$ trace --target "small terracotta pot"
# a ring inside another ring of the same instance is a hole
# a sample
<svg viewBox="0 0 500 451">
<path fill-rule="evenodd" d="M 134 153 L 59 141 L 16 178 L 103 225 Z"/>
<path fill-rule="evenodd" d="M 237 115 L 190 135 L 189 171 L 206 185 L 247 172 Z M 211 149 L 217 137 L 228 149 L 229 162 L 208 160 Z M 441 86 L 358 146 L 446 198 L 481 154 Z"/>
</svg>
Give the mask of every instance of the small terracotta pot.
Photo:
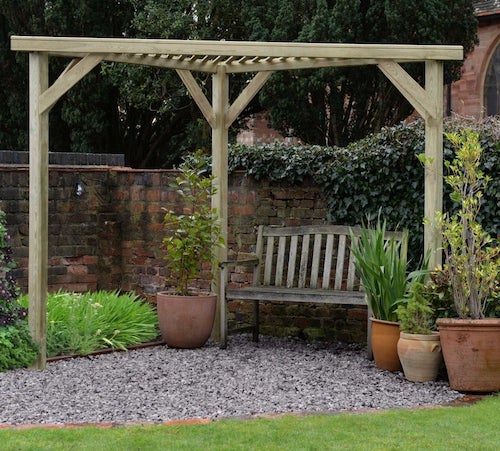
<svg viewBox="0 0 500 451">
<path fill-rule="evenodd" d="M 369 318 L 372 323 L 371 332 L 371 342 L 375 363 L 379 368 L 394 372 L 397 371 L 402 371 L 402 367 L 399 358 L 397 350 L 397 345 L 400 335 L 399 323 L 388 321 L 380 320 L 373 318 Z"/>
<path fill-rule="evenodd" d="M 203 346 L 207 341 L 211 334 L 214 322 L 217 302 L 217 295 L 210 294 L 208 295 L 184 296 L 173 295 L 168 292 L 159 292 L 157 295 L 157 310 L 161 334 L 164 341 L 169 347 L 180 348 L 197 348 Z"/>
<path fill-rule="evenodd" d="M 500 390 L 500 318 L 472 319 L 441 318 L 436 321 L 440 332 L 443 355 L 449 379 L 450 388 L 458 391 L 471 392 L 494 392 Z"/>
<path fill-rule="evenodd" d="M 442 353 L 439 333 L 429 334 L 412 334 L 401 332 L 397 347 L 399 356 L 406 379 L 410 381 L 417 382 L 435 381 L 438 375 L 440 366 L 442 362 Z"/>
</svg>

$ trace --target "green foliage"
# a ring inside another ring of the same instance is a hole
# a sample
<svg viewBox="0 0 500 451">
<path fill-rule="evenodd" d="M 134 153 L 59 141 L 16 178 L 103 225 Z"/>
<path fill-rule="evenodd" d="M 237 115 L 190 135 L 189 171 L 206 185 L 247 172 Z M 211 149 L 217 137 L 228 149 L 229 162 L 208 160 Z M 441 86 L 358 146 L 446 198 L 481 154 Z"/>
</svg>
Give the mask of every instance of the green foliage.
<svg viewBox="0 0 500 451">
<path fill-rule="evenodd" d="M 32 339 L 29 328 L 25 320 L 20 320 L 6 326 L 0 327 L 0 372 L 18 368 L 26 367 L 32 364 L 38 354 L 38 348 Z"/>
<path fill-rule="evenodd" d="M 26 55 L 10 52 L 9 39 L 10 34 L 37 35 L 185 39 L 344 42 L 350 43 L 461 44 L 468 53 L 476 42 L 476 22 L 470 0 L 423 0 L 419 2 L 384 2 L 373 0 L 337 0 L 333 1 L 273 0 L 258 2 L 214 0 L 203 2 L 188 0 L 23 0 L 0 0 L 0 75 L 3 89 L 0 93 L 0 148 L 26 149 L 26 127 L 28 102 L 26 97 L 28 76 Z M 210 147 L 210 128 L 175 72 L 167 69 L 106 63 L 83 79 L 60 100 L 51 112 L 51 150 L 99 152 L 124 152 L 127 164 L 136 167 L 170 167 L 181 160 L 181 156 L 196 149 Z M 396 123 L 411 112 L 411 107 L 377 68 L 369 67 L 277 72 L 246 109 L 242 116 L 268 109 L 274 127 L 286 133 L 292 133 L 311 144 L 344 145 L 384 126 Z M 231 77 L 230 98 L 234 100 L 251 75 L 235 75 Z M 208 99 L 211 95 L 210 75 L 196 74 L 196 79 Z M 51 80 L 58 77 L 67 61 L 57 58 L 50 62 Z M 406 69 L 420 82 L 424 79 L 422 65 L 405 65 Z M 456 78 L 461 62 L 446 66 L 446 81 Z"/>
<path fill-rule="evenodd" d="M 364 286 L 368 305 L 375 319 L 397 322 L 398 317 L 396 311 L 398 303 L 406 293 L 407 285 L 407 249 L 408 232 L 404 230 L 402 241 L 386 237 L 386 223 L 378 219 L 374 226 L 369 224 L 362 227 L 361 235 L 357 238 L 351 234 L 351 250 L 355 257 L 354 264 Z"/>
<path fill-rule="evenodd" d="M 328 210 L 327 219 L 333 223 L 351 225 L 360 224 L 365 217 L 376 218 L 379 211 L 387 223 L 388 229 L 405 228 L 409 230 L 409 258 L 413 265 L 421 259 L 423 252 L 424 172 L 415 155 L 425 152 L 425 134 L 423 120 L 408 124 L 402 123 L 392 127 L 385 128 L 378 133 L 351 144 L 344 148 L 311 146 L 286 146 L 278 143 L 257 147 L 231 146 L 229 156 L 230 170 L 240 169 L 258 180 L 265 178 L 272 181 L 282 181 L 292 184 L 297 184 L 308 178 L 313 180 L 323 191 Z M 483 152 L 481 166 L 484 173 L 490 177 L 491 181 L 484 191 L 482 207 L 477 219 L 491 235 L 500 234 L 500 118 L 491 117 L 480 121 L 452 118 L 445 121 L 444 128 L 448 133 L 468 127 L 478 133 Z M 450 161 L 454 152 L 451 143 L 444 139 L 444 159 Z M 445 185 L 444 210 L 457 208 L 449 198 L 450 189 Z"/>
<path fill-rule="evenodd" d="M 432 332 L 434 310 L 433 309 L 430 301 L 426 296 L 425 288 L 424 284 L 419 281 L 413 281 L 410 285 L 403 302 L 397 307 L 397 314 L 400 324 L 400 329 L 404 332 L 412 334 L 431 334 Z"/>
<path fill-rule="evenodd" d="M 140 300 L 134 294 L 103 291 L 98 291 L 91 293 L 71 293 L 65 292 L 49 293 L 47 300 L 47 356 L 74 354 L 84 355 L 99 349 L 108 348 L 124 349 L 128 346 L 150 341 L 158 336 L 157 312 L 148 304 Z M 23 296 L 21 302 L 28 304 L 27 296 Z"/>
<path fill-rule="evenodd" d="M 250 7 L 248 26 L 251 37 L 260 40 L 355 43 L 447 44 L 463 45 L 466 54 L 472 50 L 477 41 L 476 31 L 477 25 L 471 0 L 428 0 L 404 2 L 394 2 L 374 0 L 344 0 L 311 2 L 291 0 L 268 1 L 269 8 Z M 365 66 L 301 71 L 277 72 L 264 87 L 260 95 L 261 105 L 269 112 L 273 126 L 286 135 L 292 133 L 306 143 L 344 146 L 384 127 L 395 124 L 407 117 L 413 109 L 399 92 L 375 66 Z M 459 78 L 462 61 L 445 65 L 445 82 Z M 407 64 L 403 67 L 421 84 L 424 79 L 423 64 Z"/>
<path fill-rule="evenodd" d="M 164 218 L 165 236 L 163 240 L 164 257 L 168 271 L 167 284 L 175 289 L 176 293 L 180 295 L 188 295 L 190 283 L 199 276 L 204 264 L 209 263 L 213 266 L 216 262 L 215 248 L 224 246 L 224 241 L 221 235 L 221 228 L 216 209 L 211 207 L 211 198 L 216 192 L 216 187 L 214 183 L 215 176 L 206 176 L 203 160 L 189 159 L 180 169 L 180 174 L 171 185 L 182 198 L 183 213 L 171 210 L 166 212 Z"/>
<path fill-rule="evenodd" d="M 500 246 L 482 227 L 477 219 L 482 203 L 484 189 L 491 179 L 479 168 L 482 151 L 478 134 L 467 129 L 459 133 L 447 133 L 447 138 L 456 148 L 455 158 L 445 163 L 448 170 L 445 180 L 451 189 L 450 199 L 460 205 L 457 213 L 437 213 L 435 220 L 443 235 L 444 248 L 446 260 L 445 268 L 448 272 L 452 289 L 456 309 L 459 317 L 480 319 L 484 318 L 488 302 L 491 298 L 500 277 Z"/>
<path fill-rule="evenodd" d="M 4 211 L 0 209 L 0 327 L 7 326 L 14 323 L 18 320 L 26 318 L 28 311 L 20 306 L 17 301 L 19 290 L 18 286 L 13 274 L 16 264 L 12 257 L 12 249 L 8 243 L 9 238 L 6 225 Z"/>
</svg>

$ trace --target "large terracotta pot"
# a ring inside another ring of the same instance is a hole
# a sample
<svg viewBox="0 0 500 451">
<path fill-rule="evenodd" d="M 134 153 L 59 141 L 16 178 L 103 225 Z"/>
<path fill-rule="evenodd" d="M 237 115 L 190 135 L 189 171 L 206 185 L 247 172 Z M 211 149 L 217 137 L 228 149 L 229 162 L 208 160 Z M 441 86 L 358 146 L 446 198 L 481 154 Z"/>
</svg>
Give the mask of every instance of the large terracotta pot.
<svg viewBox="0 0 500 451">
<path fill-rule="evenodd" d="M 436 381 L 442 361 L 442 353 L 439 333 L 429 334 L 413 334 L 401 332 L 399 340 L 397 345 L 398 353 L 406 379 L 413 382 L 417 382 Z"/>
<path fill-rule="evenodd" d="M 183 296 L 173 295 L 167 292 L 159 292 L 157 295 L 157 309 L 161 334 L 164 341 L 169 347 L 180 348 L 195 348 L 203 346 L 211 335 L 215 317 L 217 299 L 217 295 L 207 294 L 209 295 Z"/>
<path fill-rule="evenodd" d="M 379 320 L 374 318 L 370 318 L 371 324 L 371 344 L 375 363 L 379 368 L 394 372 L 403 370 L 398 356 L 397 345 L 400 335 L 399 323 L 389 321 Z"/>
<path fill-rule="evenodd" d="M 450 387 L 455 390 L 467 392 L 492 392 L 500 390 L 500 318 L 491 318 L 479 320 L 467 319 L 455 319 L 445 318 L 437 320 L 440 333 L 443 355 L 448 375 Z"/>
</svg>

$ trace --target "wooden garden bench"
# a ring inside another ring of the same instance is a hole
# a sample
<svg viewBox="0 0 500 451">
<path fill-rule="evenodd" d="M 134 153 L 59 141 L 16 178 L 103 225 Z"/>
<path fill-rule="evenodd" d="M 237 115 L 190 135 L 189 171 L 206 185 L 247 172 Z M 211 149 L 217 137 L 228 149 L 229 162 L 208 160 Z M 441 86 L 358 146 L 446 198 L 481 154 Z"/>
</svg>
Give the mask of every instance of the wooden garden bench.
<svg viewBox="0 0 500 451">
<path fill-rule="evenodd" d="M 222 299 L 220 312 L 221 334 L 221 347 L 227 347 L 227 300 L 253 301 L 253 340 L 258 342 L 259 328 L 259 301 L 359 305 L 366 305 L 363 289 L 354 267 L 354 256 L 350 250 L 351 230 L 354 236 L 360 236 L 361 228 L 336 225 L 313 225 L 292 227 L 270 226 L 260 225 L 258 229 L 255 254 L 249 258 L 221 263 L 221 295 Z M 253 265 L 253 285 L 239 288 L 231 288 L 227 283 L 230 266 Z M 402 234 L 395 232 L 386 232 L 386 238 L 393 237 L 399 240 Z M 368 321 L 368 352 L 371 356 L 370 331 Z"/>
</svg>

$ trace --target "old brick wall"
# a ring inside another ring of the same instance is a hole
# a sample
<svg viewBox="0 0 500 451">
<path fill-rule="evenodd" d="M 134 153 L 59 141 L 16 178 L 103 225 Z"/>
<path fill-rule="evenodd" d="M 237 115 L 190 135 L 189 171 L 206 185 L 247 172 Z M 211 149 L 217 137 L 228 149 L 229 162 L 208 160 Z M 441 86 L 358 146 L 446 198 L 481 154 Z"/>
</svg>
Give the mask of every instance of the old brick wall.
<svg viewBox="0 0 500 451">
<path fill-rule="evenodd" d="M 49 290 L 54 291 L 60 289 L 76 291 L 103 289 L 132 290 L 149 299 L 154 299 L 154 293 L 163 287 L 165 272 L 161 249 L 163 209 L 179 209 L 178 198 L 169 185 L 176 172 L 169 170 L 136 170 L 121 167 L 51 166 L 49 182 Z M 245 177 L 243 173 L 230 174 L 228 217 L 229 227 L 228 252 L 233 255 L 252 251 L 255 244 L 255 231 L 258 224 L 319 224 L 325 222 L 326 210 L 321 191 L 309 181 L 295 187 L 261 180 L 257 181 Z M 261 308 L 262 329 L 264 333 L 356 342 L 363 342 L 366 338 L 366 309 L 357 307 L 263 304 Z M 28 170 L 27 166 L 3 165 L 0 169 L 0 202 L 6 214 L 14 255 L 18 265 L 16 276 L 23 292 L 27 291 L 28 257 L 28 215 L 29 205 Z M 229 317 L 231 325 L 249 323 L 251 306 L 232 303 Z M 251 275 L 242 268 L 231 275 L 231 283 L 239 285 L 251 282 Z M 74 193 L 77 183 L 85 189 L 80 197 Z M 200 280 L 199 285 L 206 286 L 206 281 Z"/>
</svg>

